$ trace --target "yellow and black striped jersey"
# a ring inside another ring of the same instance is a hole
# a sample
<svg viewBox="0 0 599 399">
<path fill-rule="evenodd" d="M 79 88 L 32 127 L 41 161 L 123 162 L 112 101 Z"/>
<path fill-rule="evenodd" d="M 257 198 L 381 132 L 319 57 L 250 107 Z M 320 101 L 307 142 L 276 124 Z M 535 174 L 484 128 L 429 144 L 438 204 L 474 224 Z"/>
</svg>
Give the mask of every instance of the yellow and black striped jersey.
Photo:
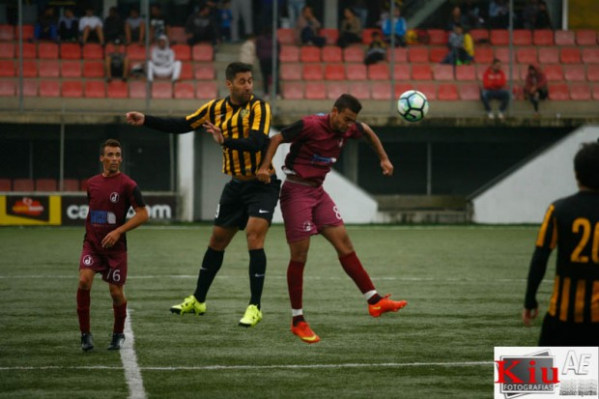
<svg viewBox="0 0 599 399">
<path fill-rule="evenodd" d="M 537 287 L 531 286 L 531 277 L 540 281 L 545 270 L 548 257 L 551 250 L 557 247 L 557 264 L 553 290 L 548 311 L 550 315 L 564 322 L 575 323 L 599 323 L 599 191 L 581 191 L 576 194 L 553 203 L 547 210 L 537 238 L 535 255 L 532 262 L 526 301 L 528 309 L 533 302 Z M 542 273 L 539 280 L 538 275 L 542 267 Z"/>
</svg>

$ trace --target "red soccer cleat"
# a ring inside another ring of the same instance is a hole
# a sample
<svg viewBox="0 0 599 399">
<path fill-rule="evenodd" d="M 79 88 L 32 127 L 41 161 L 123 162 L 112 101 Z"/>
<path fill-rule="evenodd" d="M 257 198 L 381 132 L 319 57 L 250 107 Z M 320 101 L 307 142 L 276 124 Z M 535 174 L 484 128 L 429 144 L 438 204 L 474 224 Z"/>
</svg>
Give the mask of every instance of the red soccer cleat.
<svg viewBox="0 0 599 399">
<path fill-rule="evenodd" d="M 372 317 L 379 317 L 384 313 L 392 311 L 396 312 L 401 309 L 407 305 L 407 301 L 402 300 L 400 301 L 393 301 L 389 299 L 390 295 L 389 293 L 388 295 L 384 296 L 380 301 L 375 304 L 369 304 L 368 309 L 369 307 L 369 312 Z"/>
<path fill-rule="evenodd" d="M 298 337 L 304 342 L 311 344 L 319 342 L 320 340 L 319 336 L 316 335 L 305 321 L 301 321 L 295 326 L 291 326 L 291 332 Z"/>
</svg>

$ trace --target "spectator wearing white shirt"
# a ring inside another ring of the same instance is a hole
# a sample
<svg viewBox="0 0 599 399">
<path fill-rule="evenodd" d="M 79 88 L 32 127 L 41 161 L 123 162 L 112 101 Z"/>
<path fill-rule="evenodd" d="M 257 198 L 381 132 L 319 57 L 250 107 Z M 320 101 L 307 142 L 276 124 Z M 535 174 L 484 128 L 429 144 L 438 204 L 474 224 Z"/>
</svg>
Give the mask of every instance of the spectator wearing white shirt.
<svg viewBox="0 0 599 399">
<path fill-rule="evenodd" d="M 86 8 L 86 15 L 82 17 L 79 21 L 79 30 L 82 36 L 82 43 L 84 44 L 88 42 L 88 40 L 96 40 L 100 42 L 100 44 L 104 44 L 103 23 L 99 17 L 94 15 L 94 8 L 90 6 Z"/>
<path fill-rule="evenodd" d="M 170 77 L 173 82 L 179 79 L 182 66 L 181 61 L 176 61 L 174 51 L 169 47 L 167 35 L 161 35 L 158 39 L 158 45 L 152 49 L 151 58 L 148 64 L 147 72 L 149 81 L 152 82 L 155 76 L 160 77 Z"/>
</svg>

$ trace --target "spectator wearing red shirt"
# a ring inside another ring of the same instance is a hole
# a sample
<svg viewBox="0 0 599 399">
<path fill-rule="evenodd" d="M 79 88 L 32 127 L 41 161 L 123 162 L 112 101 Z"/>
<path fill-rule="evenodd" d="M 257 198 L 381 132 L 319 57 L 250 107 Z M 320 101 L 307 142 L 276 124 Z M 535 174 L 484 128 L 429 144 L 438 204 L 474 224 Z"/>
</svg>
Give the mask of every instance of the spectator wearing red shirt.
<svg viewBox="0 0 599 399">
<path fill-rule="evenodd" d="M 506 77 L 502 69 L 501 61 L 497 59 L 494 59 L 493 64 L 485 71 L 483 78 L 483 89 L 481 92 L 481 99 L 490 120 L 495 118 L 490 105 L 490 100 L 495 99 L 501 101 L 497 117 L 503 120 L 504 114 L 510 99 L 510 92 L 505 89 L 506 83 Z"/>
</svg>

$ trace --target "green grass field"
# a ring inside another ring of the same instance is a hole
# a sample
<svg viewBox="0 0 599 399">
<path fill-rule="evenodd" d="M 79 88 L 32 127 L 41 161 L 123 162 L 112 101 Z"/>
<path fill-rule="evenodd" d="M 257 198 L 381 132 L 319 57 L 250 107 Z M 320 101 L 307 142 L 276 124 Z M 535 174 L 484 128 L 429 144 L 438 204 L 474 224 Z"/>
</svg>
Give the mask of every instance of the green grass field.
<svg viewBox="0 0 599 399">
<path fill-rule="evenodd" d="M 288 253 L 282 226 L 272 227 L 267 242 L 268 269 L 262 307 L 265 319 L 252 330 L 236 326 L 249 300 L 248 259 L 244 237 L 238 234 L 225 255 L 225 262 L 208 295 L 208 312 L 202 317 L 172 315 L 167 309 L 193 292 L 199 266 L 208 241 L 210 226 L 184 227 L 147 227 L 129 233 L 129 276 L 126 287 L 135 342 L 134 347 L 147 398 L 428 398 L 490 398 L 493 394 L 493 346 L 536 346 L 541 320 L 532 328 L 523 328 L 520 317 L 530 256 L 534 246 L 536 227 L 348 227 L 355 248 L 380 293 L 410 301 L 404 310 L 375 319 L 369 316 L 363 297 L 341 268 L 331 247 L 320 237 L 314 237 L 305 274 L 304 310 L 308 321 L 323 341 L 312 346 L 302 343 L 288 331 L 291 319 L 286 284 Z M 80 351 L 75 299 L 83 228 L 1 228 L 0 239 L 0 398 L 125 398 L 130 395 L 120 354 L 106 351 L 112 327 L 112 310 L 107 285 L 97 276 L 93 287 L 91 316 L 96 348 L 87 354 Z M 550 292 L 552 275 L 546 276 L 538 297 L 544 312 Z M 553 259 L 548 273 L 554 273 Z"/>
</svg>

